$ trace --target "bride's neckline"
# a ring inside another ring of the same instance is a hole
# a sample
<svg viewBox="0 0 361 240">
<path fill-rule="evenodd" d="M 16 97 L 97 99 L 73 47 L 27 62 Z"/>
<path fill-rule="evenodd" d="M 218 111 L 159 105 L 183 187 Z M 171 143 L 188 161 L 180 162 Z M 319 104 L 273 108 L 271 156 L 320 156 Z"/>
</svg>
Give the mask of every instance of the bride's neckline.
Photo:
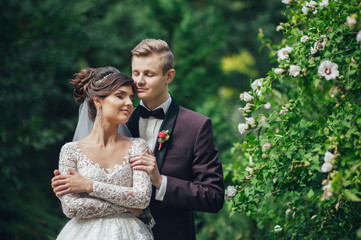
<svg viewBox="0 0 361 240">
<path fill-rule="evenodd" d="M 112 167 L 108 168 L 101 166 L 100 162 L 94 161 L 86 154 L 84 152 L 79 145 L 79 141 L 76 141 L 75 144 L 79 152 L 83 157 L 82 159 L 86 160 L 91 164 L 98 167 L 106 173 L 108 174 L 113 172 L 117 169 L 119 168 L 123 168 L 127 166 L 129 166 L 129 160 L 131 152 L 131 150 L 133 146 L 133 138 L 129 138 L 129 139 L 131 143 L 128 149 L 127 153 L 128 154 L 123 157 L 124 159 L 122 163 L 117 163 Z"/>
</svg>

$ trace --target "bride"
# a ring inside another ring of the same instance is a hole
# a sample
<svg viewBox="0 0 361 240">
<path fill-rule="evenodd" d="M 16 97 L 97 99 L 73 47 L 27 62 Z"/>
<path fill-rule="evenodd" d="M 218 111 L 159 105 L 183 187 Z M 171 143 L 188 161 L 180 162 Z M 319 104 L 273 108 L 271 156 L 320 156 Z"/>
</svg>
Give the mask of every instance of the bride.
<svg viewBox="0 0 361 240">
<path fill-rule="evenodd" d="M 142 240 L 153 239 L 150 229 L 132 213 L 139 209 L 145 209 L 150 202 L 152 187 L 150 177 L 145 171 L 133 170 L 128 161 L 131 156 L 148 151 L 147 145 L 143 139 L 126 137 L 118 133 L 118 125 L 127 121 L 133 110 L 133 105 L 132 101 L 134 96 L 133 80 L 112 67 L 87 68 L 77 73 L 72 81 L 75 88 L 74 97 L 77 102 L 87 105 L 89 118 L 93 120 L 94 124 L 89 135 L 79 141 L 67 143 L 61 148 L 59 163 L 60 177 L 66 187 L 66 178 L 77 172 L 82 175 L 87 183 L 87 192 L 75 193 L 68 193 L 59 189 L 56 195 L 60 198 L 64 214 L 71 219 L 64 227 L 56 239 L 132 239 Z"/>
</svg>

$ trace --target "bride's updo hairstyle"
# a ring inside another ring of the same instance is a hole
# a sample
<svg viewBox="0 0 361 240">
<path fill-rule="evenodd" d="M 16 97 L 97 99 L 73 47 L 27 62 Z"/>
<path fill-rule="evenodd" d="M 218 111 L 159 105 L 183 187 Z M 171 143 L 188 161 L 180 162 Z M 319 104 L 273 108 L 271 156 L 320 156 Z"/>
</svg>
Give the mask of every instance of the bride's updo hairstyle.
<svg viewBox="0 0 361 240">
<path fill-rule="evenodd" d="M 135 94 L 134 84 L 133 79 L 126 75 L 120 72 L 114 67 L 106 66 L 108 67 L 94 68 L 86 68 L 82 70 L 78 73 L 74 74 L 74 79 L 70 80 L 74 87 L 73 95 L 76 102 L 80 104 L 80 103 L 87 102 L 89 111 L 88 112 L 89 118 L 94 121 L 96 114 L 96 108 L 93 101 L 93 98 L 96 97 L 103 99 L 116 91 L 119 87 L 124 86 L 131 86 Z"/>
</svg>

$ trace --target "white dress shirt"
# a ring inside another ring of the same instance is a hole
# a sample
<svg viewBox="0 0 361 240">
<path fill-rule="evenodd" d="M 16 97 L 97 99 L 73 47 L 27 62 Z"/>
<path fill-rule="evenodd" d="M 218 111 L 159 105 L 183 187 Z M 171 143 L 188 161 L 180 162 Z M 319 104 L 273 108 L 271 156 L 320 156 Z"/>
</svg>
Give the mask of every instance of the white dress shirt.
<svg viewBox="0 0 361 240">
<path fill-rule="evenodd" d="M 155 147 L 158 136 L 159 131 L 164 130 L 166 129 L 160 129 L 161 126 L 163 121 L 162 119 L 158 119 L 152 116 L 151 115 L 148 119 L 139 117 L 139 131 L 140 137 L 144 139 L 146 142 L 149 148 L 153 151 L 154 147 Z M 159 189 L 156 189 L 155 198 L 157 200 L 162 201 L 164 197 L 166 191 L 167 181 L 167 177 L 163 175 L 162 176 L 162 183 Z M 163 103 L 159 106 L 151 110 L 162 108 L 165 114 L 166 115 L 172 100 L 169 94 L 168 95 L 168 99 Z M 142 100 L 141 100 L 140 104 L 148 110 L 150 110 L 144 104 Z"/>
</svg>

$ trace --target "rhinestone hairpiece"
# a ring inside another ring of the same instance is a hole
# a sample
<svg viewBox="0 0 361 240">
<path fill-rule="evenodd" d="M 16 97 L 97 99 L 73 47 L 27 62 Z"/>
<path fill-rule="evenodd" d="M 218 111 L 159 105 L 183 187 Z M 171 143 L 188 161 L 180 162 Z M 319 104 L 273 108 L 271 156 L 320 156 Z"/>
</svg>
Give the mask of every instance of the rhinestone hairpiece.
<svg viewBox="0 0 361 240">
<path fill-rule="evenodd" d="M 117 73 L 110 73 L 106 75 L 101 79 L 95 82 L 98 84 L 99 84 L 106 78 L 111 75 L 112 75 Z"/>
</svg>

